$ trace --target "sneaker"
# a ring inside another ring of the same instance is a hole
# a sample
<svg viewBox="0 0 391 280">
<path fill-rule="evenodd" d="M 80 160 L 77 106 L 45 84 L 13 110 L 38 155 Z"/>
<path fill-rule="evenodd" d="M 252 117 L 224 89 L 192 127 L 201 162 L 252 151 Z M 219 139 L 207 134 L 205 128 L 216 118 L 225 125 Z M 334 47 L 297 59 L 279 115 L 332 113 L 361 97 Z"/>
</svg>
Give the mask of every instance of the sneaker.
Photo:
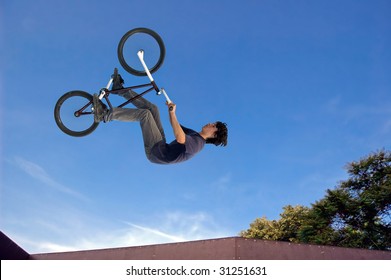
<svg viewBox="0 0 391 280">
<path fill-rule="evenodd" d="M 97 94 L 94 94 L 93 97 L 93 104 L 94 120 L 95 122 L 99 122 L 103 121 L 107 111 L 107 106 L 100 101 Z"/>
<path fill-rule="evenodd" d="M 114 70 L 114 74 L 112 75 L 113 81 L 112 90 L 116 90 L 123 89 L 123 85 L 124 81 L 121 76 L 122 75 L 118 74 L 118 70 L 116 67 Z"/>
</svg>

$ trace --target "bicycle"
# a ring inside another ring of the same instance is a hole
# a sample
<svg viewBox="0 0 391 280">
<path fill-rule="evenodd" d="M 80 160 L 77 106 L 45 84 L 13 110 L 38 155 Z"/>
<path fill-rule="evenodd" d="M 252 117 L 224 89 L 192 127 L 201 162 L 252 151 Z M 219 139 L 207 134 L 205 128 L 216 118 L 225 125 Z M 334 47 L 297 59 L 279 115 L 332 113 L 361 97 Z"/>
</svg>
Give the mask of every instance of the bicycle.
<svg viewBox="0 0 391 280">
<path fill-rule="evenodd" d="M 165 54 L 165 47 L 163 41 L 159 35 L 151 29 L 145 28 L 136 28 L 127 32 L 121 39 L 118 45 L 117 52 L 118 58 L 121 65 L 128 73 L 137 76 L 148 76 L 150 83 L 136 85 L 115 90 L 109 90 L 113 83 L 113 77 L 119 73 L 116 67 L 114 72 L 106 86 L 100 90 L 98 96 L 101 101 L 105 100 L 108 106 L 111 110 L 114 108 L 109 97 L 111 93 L 120 93 L 120 91 L 124 91 L 136 89 L 145 89 L 134 97 L 116 106 L 120 108 L 125 106 L 134 100 L 154 90 L 158 95 L 163 94 L 168 104 L 172 103 L 164 88 L 159 89 L 151 74 L 156 72 L 164 62 Z M 99 123 L 94 121 L 93 95 L 87 92 L 79 90 L 75 90 L 66 93 L 60 97 L 56 103 L 54 110 L 54 115 L 55 121 L 60 130 L 69 135 L 77 137 L 85 136 L 91 133 L 98 127 Z M 146 52 L 148 56 L 148 61 L 144 61 Z M 148 68 L 147 63 L 154 66 Z M 143 44 L 143 48 L 139 47 Z"/>
</svg>

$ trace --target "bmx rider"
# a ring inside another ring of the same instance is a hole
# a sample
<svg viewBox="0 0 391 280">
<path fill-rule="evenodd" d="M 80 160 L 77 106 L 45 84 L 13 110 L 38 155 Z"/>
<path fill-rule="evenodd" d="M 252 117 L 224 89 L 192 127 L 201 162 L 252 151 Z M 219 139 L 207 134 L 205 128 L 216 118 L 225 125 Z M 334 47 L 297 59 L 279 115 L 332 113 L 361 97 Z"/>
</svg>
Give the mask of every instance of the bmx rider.
<svg viewBox="0 0 391 280">
<path fill-rule="evenodd" d="M 170 164 L 179 163 L 188 160 L 198 153 L 203 149 L 205 144 L 213 144 L 217 146 L 227 146 L 228 129 L 226 124 L 219 121 L 207 124 L 202 127 L 200 133 L 180 125 L 176 115 L 176 105 L 172 103 L 166 105 L 170 108 L 169 113 L 170 123 L 173 129 L 175 140 L 170 143 L 166 142 L 165 134 L 160 119 L 160 115 L 158 107 L 142 97 L 135 98 L 131 103 L 137 108 L 113 108 L 113 110 L 108 110 L 95 93 L 93 97 L 94 107 L 94 116 L 96 123 L 101 121 L 108 122 L 113 120 L 129 122 L 139 122 L 141 127 L 143 138 L 146 156 L 151 163 L 164 164 Z M 113 76 L 113 90 L 122 89 L 124 81 L 120 75 L 115 73 Z M 130 90 L 119 91 L 118 94 L 128 100 L 136 96 L 138 94 Z"/>
</svg>

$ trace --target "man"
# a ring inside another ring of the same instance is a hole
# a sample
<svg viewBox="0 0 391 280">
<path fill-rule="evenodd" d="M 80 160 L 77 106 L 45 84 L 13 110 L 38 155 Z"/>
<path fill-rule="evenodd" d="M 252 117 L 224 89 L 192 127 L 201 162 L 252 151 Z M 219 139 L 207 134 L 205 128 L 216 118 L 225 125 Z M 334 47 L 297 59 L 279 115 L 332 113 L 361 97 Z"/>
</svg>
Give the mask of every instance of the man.
<svg viewBox="0 0 391 280">
<path fill-rule="evenodd" d="M 176 105 L 172 103 L 166 105 L 172 109 L 168 109 L 170 122 L 174 132 L 175 140 L 170 143 L 166 143 L 165 134 L 160 119 L 158 107 L 142 97 L 136 98 L 132 102 L 137 109 L 133 108 L 118 108 L 108 111 L 105 106 L 99 99 L 95 93 L 94 98 L 94 109 L 95 119 L 97 122 L 102 121 L 107 122 L 113 120 L 132 122 L 140 122 L 143 137 L 145 152 L 147 157 L 152 163 L 163 164 L 171 164 L 186 161 L 202 150 L 205 144 L 213 144 L 217 146 L 226 146 L 228 133 L 226 124 L 219 121 L 203 126 L 200 133 L 180 125 L 176 115 Z M 115 72 L 113 78 L 113 85 L 112 89 L 122 89 L 124 81 L 120 75 Z M 118 94 L 128 100 L 138 95 L 131 90 L 118 92 Z"/>
</svg>

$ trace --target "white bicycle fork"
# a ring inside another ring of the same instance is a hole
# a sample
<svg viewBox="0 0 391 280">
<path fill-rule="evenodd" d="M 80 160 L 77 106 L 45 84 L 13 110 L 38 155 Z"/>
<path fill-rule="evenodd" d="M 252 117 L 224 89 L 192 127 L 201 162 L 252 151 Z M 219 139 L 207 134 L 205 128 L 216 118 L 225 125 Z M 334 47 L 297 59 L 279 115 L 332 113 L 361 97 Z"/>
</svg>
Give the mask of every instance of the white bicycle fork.
<svg viewBox="0 0 391 280">
<path fill-rule="evenodd" d="M 152 84 L 154 81 L 154 80 L 144 60 L 144 52 L 143 50 L 139 50 L 137 54 L 142 65 L 147 75 L 151 82 Z M 161 88 L 159 92 L 157 94 L 159 95 L 163 93 L 164 97 L 165 97 L 168 104 L 171 104 L 172 102 L 168 96 L 164 88 Z"/>
</svg>

